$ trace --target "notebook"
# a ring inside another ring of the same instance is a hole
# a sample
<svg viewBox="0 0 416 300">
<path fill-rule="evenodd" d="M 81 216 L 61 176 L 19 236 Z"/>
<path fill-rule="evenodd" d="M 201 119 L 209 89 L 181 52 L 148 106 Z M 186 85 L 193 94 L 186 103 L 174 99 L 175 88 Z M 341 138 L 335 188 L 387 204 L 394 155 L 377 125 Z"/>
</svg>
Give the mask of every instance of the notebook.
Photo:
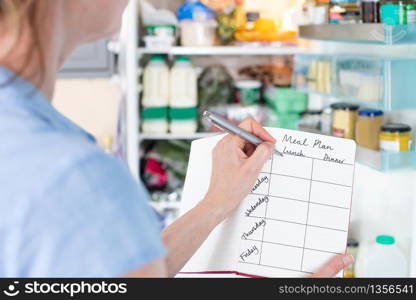
<svg viewBox="0 0 416 300">
<path fill-rule="evenodd" d="M 332 257 L 338 254 L 345 253 L 347 241 L 352 196 L 356 145 L 352 140 L 276 128 L 265 128 L 277 141 L 276 148 L 283 153 L 283 157 L 275 155 L 265 164 L 250 193 L 233 213 L 210 233 L 207 239 L 183 268 L 180 273 L 232 273 L 260 277 L 307 277 L 316 271 Z M 193 141 L 181 204 L 181 214 L 185 213 L 196 205 L 204 196 L 208 189 L 211 173 L 211 153 L 216 144 L 225 135 L 220 135 Z M 336 276 L 341 278 L 342 272 Z"/>
</svg>

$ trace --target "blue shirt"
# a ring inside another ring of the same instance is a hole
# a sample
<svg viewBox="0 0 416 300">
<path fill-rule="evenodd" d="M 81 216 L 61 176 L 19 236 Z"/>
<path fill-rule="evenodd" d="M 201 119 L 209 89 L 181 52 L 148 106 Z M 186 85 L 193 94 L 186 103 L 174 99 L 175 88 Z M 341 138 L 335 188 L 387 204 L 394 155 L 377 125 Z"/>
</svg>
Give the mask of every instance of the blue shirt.
<svg viewBox="0 0 416 300">
<path fill-rule="evenodd" d="M 165 250 L 161 242 L 156 217 L 147 202 L 148 197 L 143 186 L 136 182 L 122 162 L 106 154 L 97 147 L 92 136 L 61 115 L 35 87 L 20 77 L 10 80 L 16 75 L 0 66 L 0 277 L 113 277 L 123 275 L 165 255 Z"/>
</svg>

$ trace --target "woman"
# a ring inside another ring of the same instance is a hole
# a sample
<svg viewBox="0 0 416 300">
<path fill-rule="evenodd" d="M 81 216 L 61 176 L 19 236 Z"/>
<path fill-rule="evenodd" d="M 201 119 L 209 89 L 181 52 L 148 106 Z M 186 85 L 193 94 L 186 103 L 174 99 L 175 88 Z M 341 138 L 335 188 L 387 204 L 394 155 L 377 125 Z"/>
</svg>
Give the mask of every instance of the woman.
<svg viewBox="0 0 416 300">
<path fill-rule="evenodd" d="M 66 58 L 78 45 L 113 35 L 119 28 L 122 13 L 128 0 L 0 0 L 0 135 L 2 139 L 0 151 L 0 277 L 103 277 L 126 276 L 145 277 L 174 276 L 199 247 L 213 229 L 232 212 L 249 192 L 262 166 L 271 155 L 275 140 L 253 120 L 249 119 L 240 125 L 267 141 L 253 150 L 237 137 L 227 136 L 217 146 L 213 154 L 213 173 L 209 191 L 196 207 L 165 230 L 160 238 L 153 213 L 146 204 L 147 198 L 144 188 L 135 181 L 119 161 L 106 155 L 97 148 L 92 137 L 57 112 L 51 105 L 57 73 Z M 339 255 L 332 260 L 315 276 L 333 276 L 353 261 L 349 255 Z"/>
</svg>

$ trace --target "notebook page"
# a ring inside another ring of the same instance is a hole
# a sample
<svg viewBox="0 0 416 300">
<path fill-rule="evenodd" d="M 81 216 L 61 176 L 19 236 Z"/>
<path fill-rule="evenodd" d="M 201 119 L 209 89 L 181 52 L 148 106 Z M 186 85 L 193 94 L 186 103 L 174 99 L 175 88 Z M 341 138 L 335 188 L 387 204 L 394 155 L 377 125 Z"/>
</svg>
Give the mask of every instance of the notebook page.
<svg viewBox="0 0 416 300">
<path fill-rule="evenodd" d="M 269 128 L 268 131 L 277 139 L 277 149 L 284 153 L 284 157 L 275 155 L 266 163 L 251 194 L 245 199 L 237 214 L 244 216 L 243 229 L 239 234 L 240 246 L 236 255 L 238 272 L 267 277 L 305 277 L 314 272 L 333 256 L 337 254 L 345 253 L 347 240 L 352 193 L 356 145 L 352 140 L 288 130 Z"/>
<path fill-rule="evenodd" d="M 202 272 L 235 271 L 235 253 L 239 242 L 238 235 L 241 218 L 239 214 L 234 214 L 215 228 L 211 233 L 207 239 L 183 268 L 180 272 Z M 216 136 L 197 140 L 192 143 L 191 151 L 181 204 L 180 215 L 184 214 L 195 206 L 205 195 L 208 189 L 211 175 L 212 151 L 217 143 L 224 135 L 223 134 Z"/>
</svg>

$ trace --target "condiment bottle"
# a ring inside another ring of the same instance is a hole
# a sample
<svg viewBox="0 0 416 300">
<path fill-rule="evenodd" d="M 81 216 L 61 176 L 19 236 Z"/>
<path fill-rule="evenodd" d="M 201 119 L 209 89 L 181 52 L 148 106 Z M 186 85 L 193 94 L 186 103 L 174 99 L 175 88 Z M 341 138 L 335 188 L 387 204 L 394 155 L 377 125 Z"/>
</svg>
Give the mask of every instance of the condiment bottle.
<svg viewBox="0 0 416 300">
<path fill-rule="evenodd" d="M 355 133 L 355 127 L 357 115 L 357 110 L 359 109 L 359 105 L 352 104 L 346 103 L 336 103 L 331 105 L 333 111 L 332 120 L 332 135 L 338 137 L 345 138 L 354 139 Z"/>
<path fill-rule="evenodd" d="M 360 109 L 358 113 L 356 125 L 356 132 L 355 136 L 357 144 L 364 147 L 374 150 L 379 150 L 379 137 L 380 129 L 383 123 L 383 113 L 381 110 L 371 109 Z"/>
<path fill-rule="evenodd" d="M 411 130 L 410 126 L 403 124 L 386 124 L 381 127 L 380 138 L 380 149 L 385 151 L 400 152 L 410 151 L 412 142 Z"/>
<path fill-rule="evenodd" d="M 353 256 L 354 258 L 354 260 L 356 260 L 358 252 L 359 242 L 353 239 L 349 239 L 347 243 L 347 253 Z M 355 278 L 355 261 L 353 264 L 344 269 L 344 278 Z"/>
<path fill-rule="evenodd" d="M 379 0 L 362 0 L 361 3 L 361 10 L 362 22 L 365 23 L 378 23 L 380 19 L 379 15 L 380 11 L 380 9 L 379 4 L 380 6 Z"/>
</svg>

